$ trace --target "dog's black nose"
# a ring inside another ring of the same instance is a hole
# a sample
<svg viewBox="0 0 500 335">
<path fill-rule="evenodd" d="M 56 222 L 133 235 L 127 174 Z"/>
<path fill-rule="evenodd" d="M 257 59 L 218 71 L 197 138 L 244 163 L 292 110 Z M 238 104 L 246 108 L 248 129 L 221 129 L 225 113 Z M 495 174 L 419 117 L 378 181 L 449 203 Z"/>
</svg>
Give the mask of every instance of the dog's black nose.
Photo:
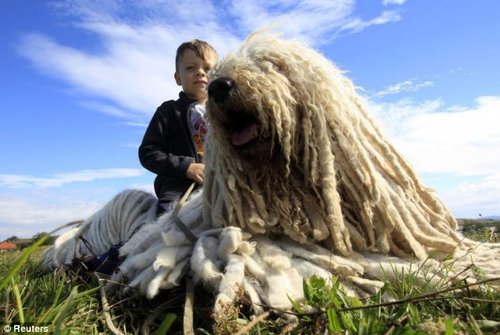
<svg viewBox="0 0 500 335">
<path fill-rule="evenodd" d="M 222 102 L 228 97 L 231 91 L 235 87 L 235 82 L 231 78 L 225 77 L 220 77 L 211 82 L 208 88 L 208 96 L 212 99 L 217 103 Z"/>
</svg>

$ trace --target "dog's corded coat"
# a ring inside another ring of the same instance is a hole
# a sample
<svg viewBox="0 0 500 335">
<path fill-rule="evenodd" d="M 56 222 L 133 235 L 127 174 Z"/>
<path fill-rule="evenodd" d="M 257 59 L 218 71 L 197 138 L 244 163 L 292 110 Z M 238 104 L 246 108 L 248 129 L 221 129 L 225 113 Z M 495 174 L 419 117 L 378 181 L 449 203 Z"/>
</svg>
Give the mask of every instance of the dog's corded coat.
<svg viewBox="0 0 500 335">
<path fill-rule="evenodd" d="M 455 233 L 456 222 L 444 204 L 420 181 L 411 167 L 381 133 L 375 122 L 367 113 L 351 82 L 330 62 L 315 51 L 295 42 L 277 39 L 273 36 L 257 34 L 249 38 L 238 53 L 229 55 L 215 69 L 214 76 L 234 79 L 234 88 L 223 102 L 209 101 L 208 116 L 213 131 L 207 142 L 207 166 L 205 189 L 204 219 L 221 226 L 236 225 L 256 234 L 284 234 L 301 243 L 312 243 L 325 240 L 339 253 L 346 256 L 351 254 L 352 250 L 376 252 L 404 257 L 413 256 L 424 260 L 432 250 L 451 252 L 461 238 Z M 230 114 L 252 114 L 259 126 L 256 141 L 266 142 L 268 151 L 258 158 L 245 159 L 231 143 Z"/>
<path fill-rule="evenodd" d="M 469 241 L 455 231 L 456 222 L 442 202 L 420 182 L 413 169 L 385 138 L 365 110 L 350 81 L 332 64 L 316 52 L 300 44 L 263 33 L 258 33 L 249 37 L 237 53 L 228 55 L 213 71 L 214 82 L 223 77 L 224 98 L 212 97 L 208 105 L 210 128 L 205 151 L 206 174 L 203 192 L 195 194 L 181 209 L 176 218 L 171 211 L 153 222 L 151 209 L 156 205 L 144 192 L 126 191 L 116 197 L 82 226 L 60 238 L 43 256 L 48 267 L 63 264 L 85 253 L 80 236 L 105 250 L 118 234 L 128 241 L 120 250 L 120 254 L 127 257 L 112 279 L 153 298 L 161 289 L 177 286 L 186 272 L 217 292 L 216 309 L 235 300 L 242 289 L 258 313 L 264 304 L 276 308 L 291 308 L 290 298 L 300 301 L 304 299 L 302 281 L 315 274 L 330 281 L 332 274 L 338 277 L 347 293 L 362 296 L 373 294 L 383 285 L 381 279 L 389 279 L 399 271 L 410 271 L 415 260 L 420 260 L 415 277 L 423 281 L 447 278 L 453 272 L 462 277 L 474 277 L 469 264 L 481 268 L 483 277 L 491 278 L 500 276 L 500 245 Z M 196 237 L 195 243 L 174 224 L 180 219 Z M 128 235 L 138 226 L 142 227 L 132 236 Z"/>
</svg>

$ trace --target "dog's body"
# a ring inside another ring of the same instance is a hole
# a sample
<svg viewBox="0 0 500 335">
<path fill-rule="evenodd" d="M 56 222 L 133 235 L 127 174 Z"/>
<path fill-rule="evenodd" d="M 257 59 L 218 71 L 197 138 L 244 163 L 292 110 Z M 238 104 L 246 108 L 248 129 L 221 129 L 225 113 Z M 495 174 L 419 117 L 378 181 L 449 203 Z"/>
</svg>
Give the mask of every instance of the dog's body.
<svg viewBox="0 0 500 335">
<path fill-rule="evenodd" d="M 165 214 L 156 223 L 145 225 L 119 251 L 127 258 L 115 275 L 114 280 L 127 280 L 129 285 L 152 297 L 162 288 L 175 287 L 187 270 L 218 293 L 218 301 L 232 302 L 238 288 L 243 288 L 257 310 L 262 303 L 279 308 L 291 308 L 288 297 L 303 299 L 302 280 L 314 274 L 328 279 L 333 274 L 338 276 L 352 294 L 362 295 L 372 293 L 382 285 L 378 280 L 394 269 L 409 267 L 411 257 L 421 260 L 433 257 L 425 262 L 436 272 L 442 256 L 453 254 L 454 267 L 458 272 L 469 264 L 469 259 L 460 259 L 470 247 L 478 248 L 468 257 L 485 269 L 486 277 L 499 276 L 500 246 L 491 244 L 481 245 L 465 239 L 455 232 L 456 222 L 441 201 L 419 181 L 411 167 L 385 139 L 365 110 L 352 85 L 333 64 L 310 48 L 263 33 L 258 33 L 249 37 L 238 53 L 229 55 L 215 68 L 209 90 L 208 115 L 210 127 L 205 156 L 206 171 L 203 192 L 192 197 L 177 214 L 173 212 Z M 47 265 L 58 265 L 76 255 L 61 247 L 67 240 L 46 253 Z M 198 238 L 194 243 L 174 224 L 178 217 Z M 133 208 L 134 202 L 120 206 L 107 206 L 108 210 Z M 91 226 L 80 234 L 90 235 L 100 233 Z M 148 221 L 137 212 L 137 221 L 129 217 L 129 222 Z M 102 214 L 120 217 L 120 212 Z M 121 224 L 119 219 L 110 220 L 114 224 Z"/>
<path fill-rule="evenodd" d="M 433 193 L 423 186 L 411 168 L 395 149 L 383 137 L 375 123 L 364 110 L 362 104 L 351 83 L 333 64 L 314 51 L 298 43 L 279 39 L 272 36 L 258 34 L 249 38 L 239 53 L 227 56 L 215 70 L 214 75 L 217 79 L 210 85 L 211 97 L 207 106 L 213 134 L 207 142 L 206 202 L 204 219 L 215 225 L 236 225 L 256 234 L 286 235 L 301 243 L 313 243 L 326 240 L 325 246 L 333 246 L 336 252 L 346 256 L 354 250 L 409 256 L 425 259 L 432 248 L 450 253 L 461 239 L 455 234 L 456 222 L 441 202 Z"/>
</svg>

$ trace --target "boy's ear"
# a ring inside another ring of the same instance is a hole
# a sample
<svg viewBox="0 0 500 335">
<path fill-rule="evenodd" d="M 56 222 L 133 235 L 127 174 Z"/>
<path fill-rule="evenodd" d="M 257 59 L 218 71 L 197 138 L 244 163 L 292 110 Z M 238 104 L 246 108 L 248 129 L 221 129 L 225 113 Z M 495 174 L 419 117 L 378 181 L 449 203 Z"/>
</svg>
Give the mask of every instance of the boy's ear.
<svg viewBox="0 0 500 335">
<path fill-rule="evenodd" d="M 174 74 L 175 82 L 176 80 L 177 85 L 181 86 L 182 85 L 179 73 L 176 71 Z"/>
</svg>

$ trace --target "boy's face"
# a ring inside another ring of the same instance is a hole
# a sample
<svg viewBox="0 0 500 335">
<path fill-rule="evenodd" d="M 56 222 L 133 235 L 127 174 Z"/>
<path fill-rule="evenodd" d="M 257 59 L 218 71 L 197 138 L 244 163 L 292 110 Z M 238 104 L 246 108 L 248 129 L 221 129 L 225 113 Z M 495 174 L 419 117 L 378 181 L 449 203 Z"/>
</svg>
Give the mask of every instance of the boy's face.
<svg viewBox="0 0 500 335">
<path fill-rule="evenodd" d="M 214 65 L 216 61 L 215 55 L 210 54 L 205 57 L 208 59 L 203 59 L 197 56 L 193 50 L 187 49 L 180 57 L 177 70 L 174 75 L 177 84 L 181 86 L 184 92 L 191 98 L 203 103 L 207 98 L 208 72 Z"/>
</svg>

